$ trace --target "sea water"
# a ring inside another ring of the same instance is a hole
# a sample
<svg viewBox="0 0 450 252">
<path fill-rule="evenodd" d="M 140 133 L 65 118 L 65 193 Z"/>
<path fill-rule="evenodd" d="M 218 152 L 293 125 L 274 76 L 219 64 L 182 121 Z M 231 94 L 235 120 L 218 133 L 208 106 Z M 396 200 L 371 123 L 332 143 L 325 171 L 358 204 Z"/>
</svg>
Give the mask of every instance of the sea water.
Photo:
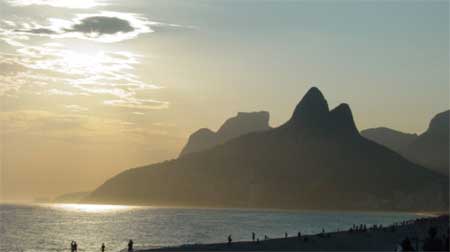
<svg viewBox="0 0 450 252">
<path fill-rule="evenodd" d="M 303 234 L 312 234 L 324 231 L 348 230 L 353 224 L 382 225 L 386 226 L 395 222 L 417 218 L 415 214 L 401 213 L 334 212 L 300 211 L 279 211 L 224 209 L 204 209 L 170 208 L 123 206 L 68 204 L 44 204 L 24 205 L 2 204 L 0 208 L 0 251 L 69 251 L 71 241 L 75 240 L 78 244 L 78 251 L 100 251 L 100 245 L 104 242 L 108 251 L 121 251 L 126 247 L 129 239 L 133 239 L 136 248 L 146 248 L 198 243 L 226 242 L 227 236 L 231 235 L 234 241 L 251 240 L 253 231 L 260 240 L 266 235 L 270 238 L 284 237 L 285 231 L 290 236 L 296 236 L 299 231 Z"/>
</svg>

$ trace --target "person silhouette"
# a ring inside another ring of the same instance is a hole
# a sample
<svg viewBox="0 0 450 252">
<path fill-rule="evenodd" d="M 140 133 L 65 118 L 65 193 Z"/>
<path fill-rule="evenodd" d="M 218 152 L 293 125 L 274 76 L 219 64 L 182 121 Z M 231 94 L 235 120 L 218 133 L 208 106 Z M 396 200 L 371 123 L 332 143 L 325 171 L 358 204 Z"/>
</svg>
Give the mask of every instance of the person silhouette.
<svg viewBox="0 0 450 252">
<path fill-rule="evenodd" d="M 285 232 L 285 238 L 288 238 L 288 234 L 289 233 Z"/>
<path fill-rule="evenodd" d="M 78 248 L 76 240 L 74 243 L 74 251 L 78 252 L 77 251 L 79 250 L 77 250 Z"/>
<path fill-rule="evenodd" d="M 228 245 L 231 245 L 232 241 L 231 233 L 228 237 Z"/>
<path fill-rule="evenodd" d="M 252 240 L 254 243 L 256 236 L 254 232 L 252 232 L 252 233 Z"/>
<path fill-rule="evenodd" d="M 133 251 L 133 242 L 134 244 L 133 240 L 130 239 L 128 243 L 128 251 Z"/>
<path fill-rule="evenodd" d="M 431 227 L 428 232 L 428 236 L 429 235 L 424 242 L 423 249 L 423 251 L 442 251 L 442 241 L 438 238 L 436 237 L 437 233 L 437 229 L 435 227 Z"/>
<path fill-rule="evenodd" d="M 319 237 L 325 237 L 325 230 L 326 229 L 322 228 L 322 231 L 319 235 Z"/>
<path fill-rule="evenodd" d="M 101 250 L 101 252 L 104 252 L 106 247 L 104 243 L 102 243 Z"/>
<path fill-rule="evenodd" d="M 299 230 L 298 234 L 298 238 L 301 238 L 301 232 Z"/>
<path fill-rule="evenodd" d="M 402 241 L 401 246 L 401 251 L 414 251 L 414 247 L 413 249 L 410 239 L 407 237 Z"/>
<path fill-rule="evenodd" d="M 72 239 L 70 246 L 71 244 L 71 252 L 74 252 L 75 250 L 74 242 Z"/>
</svg>

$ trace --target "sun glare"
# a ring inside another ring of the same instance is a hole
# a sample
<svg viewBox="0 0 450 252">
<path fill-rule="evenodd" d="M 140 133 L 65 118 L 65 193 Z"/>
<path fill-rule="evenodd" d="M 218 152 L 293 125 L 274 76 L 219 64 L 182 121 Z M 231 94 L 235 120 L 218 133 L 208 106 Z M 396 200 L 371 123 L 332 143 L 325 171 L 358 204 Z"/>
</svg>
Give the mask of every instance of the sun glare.
<svg viewBox="0 0 450 252">
<path fill-rule="evenodd" d="M 137 207 L 133 206 L 119 205 L 113 205 L 91 204 L 54 204 L 53 207 L 68 211 L 84 212 L 93 213 L 102 213 L 109 212 L 122 211 L 129 210 Z"/>
</svg>

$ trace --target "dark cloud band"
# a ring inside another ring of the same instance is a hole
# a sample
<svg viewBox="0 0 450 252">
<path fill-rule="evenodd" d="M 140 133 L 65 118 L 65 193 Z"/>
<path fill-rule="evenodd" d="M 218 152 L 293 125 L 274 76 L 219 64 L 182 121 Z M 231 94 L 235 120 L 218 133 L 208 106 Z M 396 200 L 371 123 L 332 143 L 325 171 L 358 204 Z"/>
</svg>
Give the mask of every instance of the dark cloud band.
<svg viewBox="0 0 450 252">
<path fill-rule="evenodd" d="M 169 25 L 150 21 L 146 18 L 134 13 L 108 12 L 104 11 L 96 14 L 79 14 L 72 20 L 49 19 L 50 24 L 46 26 L 34 24 L 22 24 L 22 28 L 17 27 L 13 31 L 19 35 L 25 35 L 47 36 L 53 38 L 76 38 L 92 40 L 100 42 L 116 42 L 134 38 L 140 34 L 152 32 L 151 26 L 171 26 Z"/>
<path fill-rule="evenodd" d="M 72 26 L 71 28 L 64 30 L 67 32 L 71 32 L 94 33 L 98 33 L 99 35 L 106 34 L 114 34 L 120 32 L 126 33 L 134 31 L 134 29 L 127 20 L 120 19 L 115 17 L 97 16 L 92 16 L 81 20 L 81 22 Z"/>
<path fill-rule="evenodd" d="M 126 20 L 114 17 L 98 16 L 93 16 L 81 19 L 79 23 L 75 24 L 68 28 L 64 28 L 62 32 L 56 31 L 49 28 L 39 28 L 24 30 L 15 30 L 19 32 L 38 34 L 47 34 L 49 35 L 66 33 L 73 32 L 77 32 L 86 34 L 90 34 L 94 33 L 100 36 L 106 34 L 115 34 L 119 32 L 125 33 L 132 32 L 136 29 L 131 26 L 130 22 Z"/>
</svg>

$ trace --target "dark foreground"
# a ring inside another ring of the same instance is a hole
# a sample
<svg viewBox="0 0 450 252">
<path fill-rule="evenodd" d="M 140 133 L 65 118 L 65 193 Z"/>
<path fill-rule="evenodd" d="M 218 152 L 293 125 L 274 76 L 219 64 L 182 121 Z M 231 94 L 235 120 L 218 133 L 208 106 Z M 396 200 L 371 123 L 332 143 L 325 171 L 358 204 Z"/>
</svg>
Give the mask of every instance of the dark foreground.
<svg viewBox="0 0 450 252">
<path fill-rule="evenodd" d="M 396 251 L 405 238 L 409 238 L 412 248 L 416 251 L 422 251 L 424 246 L 430 245 L 442 244 L 441 251 L 445 250 L 445 245 L 448 241 L 449 219 L 448 215 L 438 217 L 424 218 L 394 224 L 388 227 L 367 227 L 367 229 L 358 230 L 350 229 L 345 231 L 325 233 L 310 235 L 299 236 L 284 238 L 269 239 L 262 241 L 242 241 L 229 243 L 183 245 L 178 247 L 169 247 L 145 250 L 140 251 Z M 434 227 L 437 232 L 434 239 L 430 240 L 429 230 Z"/>
</svg>

